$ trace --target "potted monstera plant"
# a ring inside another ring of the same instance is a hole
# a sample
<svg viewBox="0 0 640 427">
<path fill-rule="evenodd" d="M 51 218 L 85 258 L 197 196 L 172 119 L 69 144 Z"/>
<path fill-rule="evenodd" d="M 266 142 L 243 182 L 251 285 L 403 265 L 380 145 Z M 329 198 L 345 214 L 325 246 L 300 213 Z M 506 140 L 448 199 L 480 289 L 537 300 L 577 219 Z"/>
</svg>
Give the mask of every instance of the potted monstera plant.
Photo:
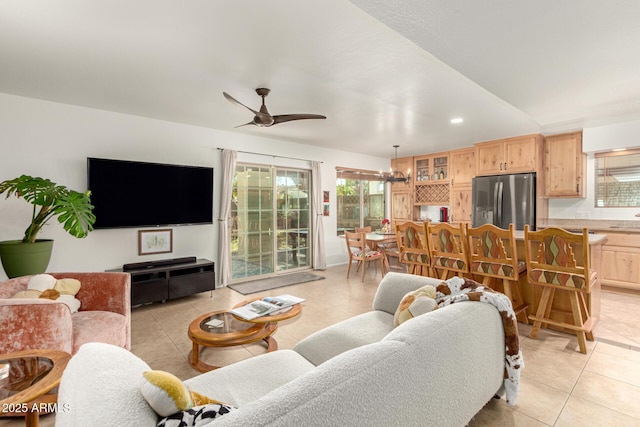
<svg viewBox="0 0 640 427">
<path fill-rule="evenodd" d="M 82 193 L 74 191 L 43 178 L 23 175 L 17 178 L 0 182 L 0 194 L 6 193 L 6 199 L 13 195 L 33 205 L 31 220 L 22 240 L 16 240 L 0 242 L 0 258 L 6 274 L 9 278 L 32 274 L 43 273 L 47 268 L 50 258 L 54 240 L 38 239 L 37 236 L 43 226 L 52 218 L 56 217 L 66 231 L 74 237 L 85 238 L 92 229 L 95 219 L 89 191 Z"/>
</svg>

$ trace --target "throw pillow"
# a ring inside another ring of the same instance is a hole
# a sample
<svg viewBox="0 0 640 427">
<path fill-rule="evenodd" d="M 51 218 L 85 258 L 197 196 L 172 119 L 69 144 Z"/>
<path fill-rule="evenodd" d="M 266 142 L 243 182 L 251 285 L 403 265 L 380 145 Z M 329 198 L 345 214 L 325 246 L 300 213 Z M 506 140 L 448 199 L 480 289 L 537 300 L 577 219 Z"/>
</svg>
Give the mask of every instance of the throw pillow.
<svg viewBox="0 0 640 427">
<path fill-rule="evenodd" d="M 81 287 L 81 283 L 79 280 L 71 278 L 65 278 L 59 279 L 55 282 L 53 289 L 57 290 L 61 294 L 66 295 L 70 295 L 75 296 L 79 291 Z"/>
<path fill-rule="evenodd" d="M 53 289 L 56 282 L 56 278 L 48 274 L 36 274 L 30 278 L 28 284 L 27 289 L 34 290 L 42 292 L 48 289 Z"/>
<path fill-rule="evenodd" d="M 436 288 L 430 285 L 427 285 L 423 287 L 406 294 L 401 301 L 394 315 L 394 326 L 398 326 L 404 322 L 412 318 L 434 310 L 438 307 L 435 300 L 436 294 Z"/>
<path fill-rule="evenodd" d="M 65 303 L 69 308 L 71 313 L 75 313 L 79 310 L 81 303 L 75 296 L 79 291 L 81 286 L 80 280 L 69 278 L 59 279 L 47 274 L 39 274 L 31 277 L 28 283 L 28 289 L 24 291 L 19 291 L 12 298 L 39 298 L 59 301 Z"/>
<path fill-rule="evenodd" d="M 144 380 L 141 386 L 141 391 L 143 396 L 158 415 L 165 417 L 190 409 L 195 406 L 199 406 L 209 404 L 216 404 L 221 405 L 224 403 L 209 398 L 198 393 L 190 391 L 182 381 L 174 375 L 164 371 L 155 370 L 151 371 L 147 371 L 143 373 Z"/>
<path fill-rule="evenodd" d="M 180 379 L 167 372 L 155 370 L 143 372 L 144 380 L 141 385 L 141 391 L 143 396 L 158 415 L 165 417 L 192 408 L 193 404 L 189 390 Z"/>
<path fill-rule="evenodd" d="M 223 404 L 209 404 L 201 406 L 197 406 L 161 419 L 157 424 L 157 427 L 201 427 L 210 425 L 211 420 L 217 418 L 230 412 L 237 408 Z"/>
<path fill-rule="evenodd" d="M 40 294 L 39 298 L 45 299 L 56 300 L 60 297 L 60 293 L 57 291 L 53 289 L 47 289 Z"/>
</svg>

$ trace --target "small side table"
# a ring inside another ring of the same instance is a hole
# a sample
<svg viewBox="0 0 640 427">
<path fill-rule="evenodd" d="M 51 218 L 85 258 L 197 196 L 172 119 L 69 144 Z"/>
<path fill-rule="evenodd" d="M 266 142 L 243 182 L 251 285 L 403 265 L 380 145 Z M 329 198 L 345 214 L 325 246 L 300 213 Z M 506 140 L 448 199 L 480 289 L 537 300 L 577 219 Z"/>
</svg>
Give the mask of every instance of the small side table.
<svg viewBox="0 0 640 427">
<path fill-rule="evenodd" d="M 3 415 L 25 416 L 25 422 L 27 427 L 37 427 L 39 423 L 39 403 L 48 404 L 55 403 L 57 399 L 57 394 L 47 394 L 59 385 L 62 373 L 71 357 L 68 353 L 56 350 L 27 350 L 18 352 L 0 355 L 0 365 L 9 365 L 9 373 L 5 378 L 0 377 L 0 410 Z"/>
</svg>

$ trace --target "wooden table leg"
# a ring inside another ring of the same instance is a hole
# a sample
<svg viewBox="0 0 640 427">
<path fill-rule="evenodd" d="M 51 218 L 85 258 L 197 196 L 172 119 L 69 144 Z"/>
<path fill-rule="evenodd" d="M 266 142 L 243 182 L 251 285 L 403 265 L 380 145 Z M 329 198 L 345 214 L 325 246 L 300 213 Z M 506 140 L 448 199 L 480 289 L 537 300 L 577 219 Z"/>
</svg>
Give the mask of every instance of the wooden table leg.
<svg viewBox="0 0 640 427">
<path fill-rule="evenodd" d="M 25 418 L 25 426 L 28 427 L 38 427 L 39 425 L 39 414 L 37 410 L 35 411 L 31 411 L 31 410 L 26 413 Z"/>
<path fill-rule="evenodd" d="M 263 340 L 267 345 L 267 352 L 269 352 L 276 351 L 278 348 L 278 344 L 276 340 L 271 336 L 269 336 L 263 339 Z"/>
<path fill-rule="evenodd" d="M 192 350 L 189 354 L 189 360 L 192 365 L 193 366 L 198 364 L 199 362 L 200 345 L 194 342 L 192 344 Z"/>
</svg>

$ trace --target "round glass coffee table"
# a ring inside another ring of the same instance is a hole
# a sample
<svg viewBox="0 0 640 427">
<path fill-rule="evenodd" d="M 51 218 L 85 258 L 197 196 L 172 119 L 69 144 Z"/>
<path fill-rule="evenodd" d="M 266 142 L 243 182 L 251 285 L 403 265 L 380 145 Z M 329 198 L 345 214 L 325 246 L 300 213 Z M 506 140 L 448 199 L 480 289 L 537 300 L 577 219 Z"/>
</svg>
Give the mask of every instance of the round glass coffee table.
<svg viewBox="0 0 640 427">
<path fill-rule="evenodd" d="M 231 314 L 229 310 L 223 310 L 205 314 L 192 321 L 188 329 L 188 335 L 193 344 L 189 357 L 189 362 L 193 368 L 201 372 L 206 372 L 220 367 L 208 364 L 200 359 L 202 347 L 226 347 L 249 344 L 261 341 L 267 343 L 267 352 L 275 351 L 278 347 L 277 341 L 271 336 L 278 328 L 277 322 L 289 319 L 299 315 L 302 309 L 300 304 L 296 304 L 285 312 L 281 311 L 276 313 L 251 320 L 244 320 Z M 240 302 L 234 308 L 244 305 L 259 298 Z"/>
<path fill-rule="evenodd" d="M 26 426 L 39 426 L 39 412 L 48 412 L 46 408 L 57 401 L 57 394 L 47 394 L 58 386 L 64 369 L 71 357 L 67 352 L 53 350 L 28 350 L 0 355 L 0 409 L 3 414 L 16 416 L 25 415 Z"/>
</svg>

